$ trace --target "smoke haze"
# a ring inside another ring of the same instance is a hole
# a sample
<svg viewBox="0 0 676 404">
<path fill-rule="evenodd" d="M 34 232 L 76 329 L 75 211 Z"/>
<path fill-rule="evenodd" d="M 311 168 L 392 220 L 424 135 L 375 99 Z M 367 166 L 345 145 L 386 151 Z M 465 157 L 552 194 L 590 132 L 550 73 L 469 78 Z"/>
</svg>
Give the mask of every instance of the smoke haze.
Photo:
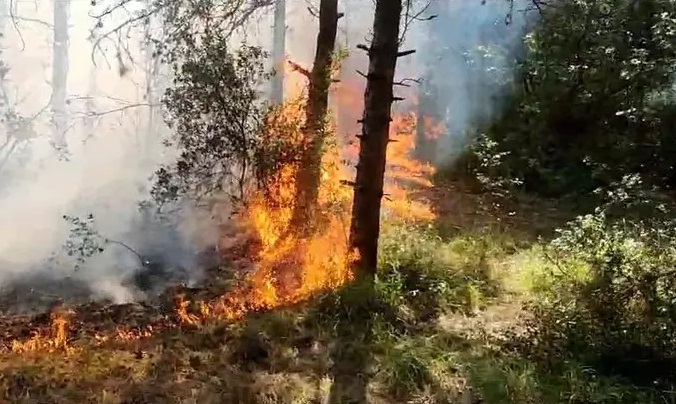
<svg viewBox="0 0 676 404">
<path fill-rule="evenodd" d="M 18 277 L 48 271 L 54 278 L 75 276 L 92 285 L 101 296 L 118 301 L 133 299 L 129 290 L 121 284 L 121 277 L 138 266 L 138 257 L 123 248 L 113 245 L 87 262 L 80 271 L 74 272 L 72 259 L 49 260 L 61 251 L 71 228 L 62 215 L 83 217 L 92 212 L 101 235 L 159 255 L 178 266 L 194 268 L 193 252 L 215 242 L 217 224 L 191 211 L 175 218 L 177 231 L 169 227 L 149 228 L 139 212 L 137 204 L 148 196 L 148 178 L 160 164 L 171 161 L 174 152 L 161 144 L 167 130 L 163 125 L 150 125 L 146 95 L 146 74 L 140 42 L 143 35 L 141 27 L 121 39 L 128 45 L 135 64 L 125 55 L 118 59 L 113 42 L 103 41 L 93 63 L 90 30 L 95 22 L 91 17 L 92 7 L 88 0 L 72 0 L 70 7 L 68 94 L 68 159 L 59 158 L 51 144 L 51 111 L 47 109 L 35 119 L 33 129 L 37 136 L 16 148 L 3 164 L 4 154 L 0 155 L 0 285 Z M 439 14 L 432 21 L 414 21 L 408 28 L 403 48 L 418 50 L 414 56 L 399 60 L 398 77 L 421 78 L 436 90 L 430 113 L 444 122 L 448 129 L 436 161 L 449 161 L 461 151 L 474 122 L 499 112 L 499 83 L 510 76 L 510 61 L 518 50 L 525 20 L 516 12 L 509 27 L 504 22 L 510 8 L 506 0 L 434 0 L 433 6 L 419 17 L 423 20 L 431 14 Z M 11 68 L 4 85 L 14 107 L 22 116 L 33 116 L 49 104 L 51 92 L 53 2 L 15 2 L 14 23 L 6 13 L 9 3 L 0 1 L 3 31 L 2 58 Z M 367 42 L 373 19 L 373 2 L 369 0 L 343 0 L 340 5 L 346 16 L 339 21 L 339 45 L 348 48 L 350 56 L 345 63 L 345 80 L 363 87 L 364 81 L 355 70 L 366 70 L 367 56 L 355 46 Z M 287 1 L 287 55 L 294 61 L 309 66 L 313 58 L 317 26 L 304 1 Z M 233 40 L 233 45 L 243 42 L 271 49 L 272 12 L 271 7 L 258 14 Z M 507 57 L 484 58 L 480 70 L 476 68 L 477 57 L 468 61 L 466 53 L 488 44 L 496 44 L 507 51 Z M 108 19 L 103 31 L 128 16 L 124 11 Z M 409 96 L 408 104 L 417 102 L 413 90 L 397 89 L 398 93 Z M 288 90 L 298 83 L 290 79 L 286 85 Z"/>
</svg>

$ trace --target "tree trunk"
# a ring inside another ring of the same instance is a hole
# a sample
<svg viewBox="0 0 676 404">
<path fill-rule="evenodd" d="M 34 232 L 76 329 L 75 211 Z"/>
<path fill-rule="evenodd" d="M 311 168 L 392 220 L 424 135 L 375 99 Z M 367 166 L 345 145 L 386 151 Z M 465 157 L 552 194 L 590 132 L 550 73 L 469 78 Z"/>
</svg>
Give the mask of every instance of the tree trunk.
<svg viewBox="0 0 676 404">
<path fill-rule="evenodd" d="M 434 143 L 429 137 L 427 130 L 430 128 L 426 124 L 429 119 L 438 119 L 438 112 L 435 94 L 433 90 L 433 76 L 432 72 L 428 72 L 422 83 L 419 87 L 418 102 L 416 114 L 417 118 L 416 123 L 415 156 L 418 160 L 429 163 L 433 162 L 435 155 L 435 147 Z"/>
<path fill-rule="evenodd" d="M 338 10 L 338 0 L 322 0 L 320 4 L 319 19 L 319 31 L 317 39 L 317 46 L 312 70 L 309 76 L 308 97 L 306 109 L 305 143 L 300 154 L 300 163 L 296 180 L 296 204 L 292 221 L 293 229 L 309 230 L 317 204 L 320 181 L 322 152 L 326 135 L 325 130 L 325 120 L 328 108 L 329 89 L 332 81 L 331 74 L 339 15 Z"/>
<path fill-rule="evenodd" d="M 286 57 L 286 0 L 276 0 L 274 18 L 273 49 L 272 56 L 274 65 L 275 73 L 272 79 L 271 98 L 272 103 L 278 105 L 284 102 L 284 84 Z"/>
<path fill-rule="evenodd" d="M 4 39 L 5 31 L 7 20 L 7 18 L 9 14 L 9 7 L 8 0 L 0 0 L 0 39 Z"/>
<path fill-rule="evenodd" d="M 444 52 L 443 42 L 445 38 L 445 32 L 447 21 L 443 18 L 433 18 L 425 23 L 425 28 L 429 39 L 428 52 L 423 56 L 425 68 L 422 81 L 418 88 L 418 100 L 415 151 L 415 156 L 418 160 L 429 163 L 435 162 L 436 142 L 429 138 L 427 131 L 429 127 L 425 124 L 431 120 L 436 124 L 441 117 L 441 111 L 439 107 L 439 99 L 437 91 L 439 78 L 437 77 L 440 71 L 439 64 Z M 443 15 L 444 11 L 441 2 L 431 1 L 422 18 Z M 440 81 L 446 81 L 442 77 Z"/>
<path fill-rule="evenodd" d="M 95 135 L 95 127 L 97 107 L 96 106 L 96 99 L 98 95 L 97 76 L 97 66 L 92 62 L 89 71 L 89 78 L 87 95 L 87 99 L 85 105 L 86 111 L 86 115 L 84 122 L 85 136 L 92 137 Z"/>
<path fill-rule="evenodd" d="M 69 61 L 69 35 L 68 31 L 70 4 L 70 0 L 53 0 L 53 52 L 52 75 L 52 96 L 51 101 L 53 116 L 54 141 L 58 147 L 66 147 L 65 137 L 67 128 L 66 104 Z"/>
<path fill-rule="evenodd" d="M 365 97 L 362 133 L 360 140 L 359 160 L 357 165 L 351 225 L 349 236 L 350 250 L 357 253 L 354 264 L 359 274 L 371 277 L 375 274 L 377 263 L 377 255 L 380 226 L 380 213 L 382 200 L 387 148 L 391 118 L 391 108 L 393 100 L 393 84 L 399 48 L 399 37 L 402 8 L 402 0 L 377 0 L 375 12 L 373 32 L 373 41 L 369 49 L 369 67 Z"/>
</svg>

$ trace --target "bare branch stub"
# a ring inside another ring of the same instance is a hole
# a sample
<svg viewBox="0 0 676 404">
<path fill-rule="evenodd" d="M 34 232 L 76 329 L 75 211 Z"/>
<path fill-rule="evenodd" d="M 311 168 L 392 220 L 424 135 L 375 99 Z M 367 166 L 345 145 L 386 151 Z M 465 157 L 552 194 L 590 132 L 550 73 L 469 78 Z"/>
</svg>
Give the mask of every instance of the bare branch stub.
<svg viewBox="0 0 676 404">
<path fill-rule="evenodd" d="M 413 82 L 417 84 L 421 84 L 422 80 L 421 79 L 411 78 L 404 78 L 397 82 L 394 82 L 393 85 L 396 86 L 407 87 L 411 87 L 411 85 L 407 83 L 409 82 Z"/>
<path fill-rule="evenodd" d="M 358 49 L 365 51 L 366 53 L 370 53 L 370 49 L 367 45 L 363 44 L 359 44 L 355 47 Z"/>
<path fill-rule="evenodd" d="M 398 52 L 397 57 L 404 57 L 415 53 L 417 51 L 415 50 L 409 50 L 407 51 Z"/>
<path fill-rule="evenodd" d="M 293 68 L 293 70 L 298 72 L 302 74 L 309 79 L 310 77 L 311 79 L 312 74 L 310 70 L 305 68 L 299 64 L 295 62 L 291 61 L 288 61 L 289 65 Z"/>
</svg>

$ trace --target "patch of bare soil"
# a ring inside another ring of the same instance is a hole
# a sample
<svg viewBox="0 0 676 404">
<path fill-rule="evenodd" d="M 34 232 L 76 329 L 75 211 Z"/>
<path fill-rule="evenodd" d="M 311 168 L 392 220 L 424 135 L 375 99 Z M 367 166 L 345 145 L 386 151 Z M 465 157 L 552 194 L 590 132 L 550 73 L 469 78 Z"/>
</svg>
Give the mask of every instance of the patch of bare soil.
<svg viewBox="0 0 676 404">
<path fill-rule="evenodd" d="M 459 312 L 441 316 L 438 323 L 439 328 L 443 331 L 463 338 L 469 340 L 487 340 L 498 341 L 505 340 L 507 335 L 517 331 L 518 333 L 519 326 L 528 318 L 528 312 L 523 309 L 523 301 L 517 297 L 508 295 L 500 301 L 488 306 L 483 310 L 475 312 L 469 315 Z"/>
</svg>

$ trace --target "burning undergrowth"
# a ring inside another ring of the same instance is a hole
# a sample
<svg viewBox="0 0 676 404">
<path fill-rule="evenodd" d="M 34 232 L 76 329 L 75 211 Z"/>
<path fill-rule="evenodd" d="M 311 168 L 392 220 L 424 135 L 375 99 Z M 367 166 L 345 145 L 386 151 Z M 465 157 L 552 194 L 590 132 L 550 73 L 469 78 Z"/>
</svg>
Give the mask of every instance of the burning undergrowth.
<svg viewBox="0 0 676 404">
<path fill-rule="evenodd" d="M 92 338 L 98 341 L 124 340 L 147 337 L 162 329 L 180 326 L 201 326 L 213 322 L 237 320 L 249 313 L 292 305 L 303 301 L 322 291 L 339 287 L 351 279 L 348 237 L 352 191 L 350 184 L 356 152 L 354 136 L 336 132 L 334 122 L 328 122 L 329 135 L 323 155 L 315 231 L 310 236 L 294 231 L 291 223 L 295 206 L 297 162 L 292 159 L 281 163 L 272 170 L 263 187 L 252 187 L 241 210 L 224 225 L 217 249 L 220 259 L 228 263 L 208 273 L 198 288 L 189 289 L 184 285 L 158 293 L 172 283 L 181 283 L 179 279 L 167 279 L 163 273 L 164 263 L 145 260 L 146 255 L 126 253 L 139 264 L 128 278 L 139 289 L 152 288 L 155 283 L 163 285 L 156 293 L 155 304 L 133 304 L 113 306 L 100 303 L 79 306 L 72 310 L 66 310 L 64 305 L 49 301 L 53 308 L 45 315 L 6 318 L 3 338 L 5 349 L 17 351 L 36 349 L 63 349 L 71 339 Z M 384 203 L 384 219 L 409 222 L 434 218 L 429 206 L 414 190 L 430 186 L 431 167 L 412 158 L 417 120 L 414 114 L 402 113 L 393 118 Z M 265 137 L 288 147 L 303 141 L 305 96 L 300 95 L 270 113 Z M 360 109 L 359 102 L 346 102 L 337 96 L 337 108 Z M 141 321 L 130 321 L 130 307 Z"/>
</svg>

